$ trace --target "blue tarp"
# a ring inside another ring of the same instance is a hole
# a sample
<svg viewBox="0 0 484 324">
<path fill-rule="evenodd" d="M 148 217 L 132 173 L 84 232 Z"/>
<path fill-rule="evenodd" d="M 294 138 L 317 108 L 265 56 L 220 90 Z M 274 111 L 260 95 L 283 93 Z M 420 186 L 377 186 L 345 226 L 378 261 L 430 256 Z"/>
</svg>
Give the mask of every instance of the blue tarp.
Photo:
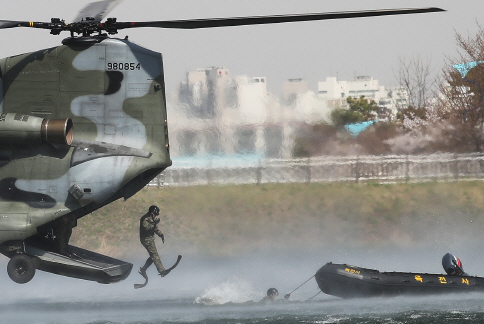
<svg viewBox="0 0 484 324">
<path fill-rule="evenodd" d="M 462 78 L 465 78 L 466 74 L 473 68 L 479 64 L 484 63 L 484 61 L 474 61 L 476 62 L 471 62 L 453 65 L 453 67 L 459 71 L 461 75 Z"/>
<path fill-rule="evenodd" d="M 355 137 L 359 135 L 359 133 L 360 133 L 367 128 L 372 125 L 375 121 L 369 121 L 365 122 L 352 124 L 349 124 L 345 125 L 345 129 L 353 136 Z"/>
</svg>

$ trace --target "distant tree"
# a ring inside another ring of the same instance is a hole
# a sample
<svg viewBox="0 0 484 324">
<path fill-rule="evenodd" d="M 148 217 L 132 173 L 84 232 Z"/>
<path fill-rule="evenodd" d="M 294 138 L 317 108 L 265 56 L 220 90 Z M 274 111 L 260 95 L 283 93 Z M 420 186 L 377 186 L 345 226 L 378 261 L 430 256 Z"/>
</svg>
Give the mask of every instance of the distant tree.
<svg viewBox="0 0 484 324">
<path fill-rule="evenodd" d="M 349 124 L 358 123 L 364 121 L 363 115 L 358 112 L 342 108 L 335 108 L 331 113 L 331 120 L 334 126 L 340 127 Z"/>
<path fill-rule="evenodd" d="M 389 122 L 379 122 L 375 123 L 360 133 L 356 139 L 357 144 L 361 147 L 362 154 L 379 155 L 388 154 L 392 153 L 391 145 L 386 141 L 399 135 L 400 135 L 401 127 L 395 123 Z"/>
<path fill-rule="evenodd" d="M 358 112 L 363 116 L 363 121 L 367 121 L 375 119 L 376 115 L 378 111 L 378 107 L 377 103 L 373 100 L 369 100 L 363 96 L 359 96 L 361 97 L 357 99 L 352 97 L 347 97 L 347 101 L 350 107 L 350 110 Z"/>
<path fill-rule="evenodd" d="M 348 132 L 331 125 L 323 123 L 312 125 L 308 124 L 304 124 L 300 126 L 294 142 L 293 153 L 293 157 L 309 157 L 331 155 L 337 155 L 341 156 L 348 155 L 366 154 L 379 155 L 392 153 L 391 144 L 386 141 L 400 134 L 401 127 L 395 123 L 387 122 L 378 122 L 369 127 L 358 135 L 356 138 Z"/>
<path fill-rule="evenodd" d="M 451 126 L 446 128 L 445 133 L 448 142 L 455 146 L 455 151 L 473 151 L 482 152 L 484 148 L 483 126 L 484 122 L 484 62 L 484 39 L 484 31 L 480 25 L 477 34 L 469 37 L 465 37 L 456 32 L 457 43 L 461 53 L 460 57 L 451 64 L 444 70 L 443 77 L 443 81 L 440 87 L 440 91 L 441 95 L 436 106 L 436 114 L 439 119 L 447 122 Z M 465 64 L 467 73 L 462 74 L 452 66 L 456 64 Z M 476 66 L 466 65 L 472 62 Z"/>
<path fill-rule="evenodd" d="M 426 107 L 420 107 L 408 106 L 408 107 L 400 109 L 397 114 L 396 119 L 402 121 L 403 123 L 403 120 L 408 119 L 413 119 L 418 118 L 424 120 L 428 119 L 427 118 L 427 111 Z"/>
<path fill-rule="evenodd" d="M 397 77 L 397 81 L 400 87 L 403 88 L 403 92 L 407 97 L 399 99 L 406 99 L 405 105 L 403 107 L 403 101 L 397 101 L 397 105 L 400 110 L 410 109 L 410 111 L 418 112 L 415 116 L 424 116 L 418 111 L 425 110 L 429 105 L 430 101 L 434 96 L 437 84 L 436 80 L 433 76 L 434 69 L 430 60 L 425 60 L 420 56 L 418 55 L 411 58 L 412 59 L 399 58 L 399 63 L 400 63 Z"/>
<path fill-rule="evenodd" d="M 398 110 L 396 118 L 407 130 L 415 130 L 419 131 L 428 124 L 428 120 L 431 115 L 428 110 L 435 95 L 438 89 L 438 83 L 434 73 L 434 67 L 429 59 L 425 60 L 421 56 L 417 55 L 409 59 L 405 58 L 399 58 L 399 68 L 396 76 L 396 80 L 400 87 L 399 91 L 395 91 L 395 95 L 394 99 Z"/>
<path fill-rule="evenodd" d="M 360 96 L 360 98 L 356 99 L 352 97 L 348 97 L 347 102 L 349 105 L 349 109 L 345 109 L 339 108 L 333 110 L 331 114 L 331 120 L 335 126 L 343 126 L 349 124 L 372 120 L 375 119 L 377 113 L 379 108 L 377 104 L 374 100 L 369 100 L 363 96 Z"/>
<path fill-rule="evenodd" d="M 337 129 L 332 125 L 324 123 L 319 123 L 314 125 L 304 124 L 300 127 L 294 143 L 293 154 L 294 157 L 308 157 L 322 155 L 328 153 L 328 146 L 332 146 L 331 144 L 337 139 Z"/>
</svg>

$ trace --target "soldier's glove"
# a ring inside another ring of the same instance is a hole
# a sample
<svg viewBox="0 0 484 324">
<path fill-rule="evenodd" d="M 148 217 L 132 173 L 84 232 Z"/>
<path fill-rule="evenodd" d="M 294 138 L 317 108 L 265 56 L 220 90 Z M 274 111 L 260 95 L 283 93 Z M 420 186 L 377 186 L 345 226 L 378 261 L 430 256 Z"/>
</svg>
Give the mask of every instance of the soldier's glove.
<svg viewBox="0 0 484 324">
<path fill-rule="evenodd" d="M 162 240 L 162 241 L 164 245 L 164 236 L 162 233 L 161 236 L 160 236 Z"/>
<path fill-rule="evenodd" d="M 160 218 L 155 218 L 154 221 L 155 225 L 156 225 L 160 222 Z"/>
</svg>

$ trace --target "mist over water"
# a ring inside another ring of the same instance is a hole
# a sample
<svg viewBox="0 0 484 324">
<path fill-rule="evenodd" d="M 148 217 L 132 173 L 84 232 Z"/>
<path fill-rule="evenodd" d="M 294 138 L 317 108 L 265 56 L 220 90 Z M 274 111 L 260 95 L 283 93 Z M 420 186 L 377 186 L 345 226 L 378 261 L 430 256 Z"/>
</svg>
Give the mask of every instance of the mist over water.
<svg viewBox="0 0 484 324">
<path fill-rule="evenodd" d="M 484 295 L 473 294 L 427 297 L 408 297 L 343 300 L 322 293 L 310 300 L 319 290 L 314 278 L 291 294 L 290 299 L 284 302 L 283 297 L 314 275 L 317 270 L 327 262 L 345 263 L 387 271 L 402 271 L 443 273 L 441 258 L 447 251 L 456 254 L 463 262 L 465 270 L 472 275 L 484 276 L 484 263 L 479 257 L 479 241 L 472 245 L 456 245 L 455 249 L 450 249 L 451 241 L 440 244 L 405 247 L 368 246 L 362 243 L 361 248 L 324 245 L 321 249 L 303 250 L 299 249 L 261 250 L 256 253 L 220 258 L 211 258 L 200 255 L 185 255 L 177 268 L 164 278 L 157 276 L 154 267 L 148 268 L 149 284 L 143 289 L 134 289 L 132 284 L 144 282 L 137 270 L 144 260 L 144 256 L 129 258 L 134 265 L 131 275 L 124 281 L 116 284 L 106 285 L 64 277 L 38 271 L 32 281 L 23 285 L 14 284 L 3 270 L 0 276 L 3 297 L 0 301 L 0 323 L 339 323 L 478 323 L 484 321 Z M 259 303 L 271 286 L 279 290 L 279 300 L 272 303 Z M 176 260 L 176 254 L 171 253 L 161 253 L 163 262 L 169 265 Z M 0 258 L 0 267 L 6 268 L 7 258 Z"/>
<path fill-rule="evenodd" d="M 0 299 L 0 323 L 208 323 L 382 323 L 484 323 L 484 295 L 474 294 L 427 297 L 379 298 L 352 300 L 342 300 L 322 293 L 310 300 L 319 290 L 314 278 L 293 293 L 287 302 L 281 299 L 311 277 L 327 262 L 343 263 L 386 271 L 397 271 L 443 273 L 441 258 L 447 251 L 457 256 L 463 263 L 465 271 L 472 275 L 484 277 L 484 260 L 481 256 L 483 243 L 482 227 L 478 221 L 472 222 L 464 216 L 441 215 L 412 221 L 411 227 L 401 223 L 403 229 L 392 242 L 384 241 L 377 243 L 354 237 L 355 229 L 349 224 L 344 230 L 324 225 L 339 234 L 338 241 L 329 232 L 305 231 L 307 237 L 282 233 L 269 233 L 278 244 L 249 249 L 250 237 L 244 237 L 239 243 L 246 251 L 222 257 L 211 257 L 203 253 L 203 245 L 189 252 L 169 240 L 169 232 L 165 244 L 157 243 L 163 263 L 168 267 L 175 262 L 178 253 L 184 255 L 179 266 L 163 279 L 157 276 L 154 266 L 148 269 L 149 283 L 144 289 L 134 289 L 133 285 L 144 281 L 137 271 L 148 256 L 139 245 L 130 256 L 121 259 L 134 264 L 131 275 L 123 282 L 107 285 L 59 276 L 38 271 L 32 281 L 23 285 L 16 284 L 10 280 L 5 270 L 0 270 L 1 293 L 4 298 Z M 272 286 L 279 291 L 279 301 L 272 303 L 258 303 Z M 6 269 L 8 259 L 0 256 L 0 269 Z M 221 239 L 213 243 L 222 246 L 226 242 Z"/>
</svg>

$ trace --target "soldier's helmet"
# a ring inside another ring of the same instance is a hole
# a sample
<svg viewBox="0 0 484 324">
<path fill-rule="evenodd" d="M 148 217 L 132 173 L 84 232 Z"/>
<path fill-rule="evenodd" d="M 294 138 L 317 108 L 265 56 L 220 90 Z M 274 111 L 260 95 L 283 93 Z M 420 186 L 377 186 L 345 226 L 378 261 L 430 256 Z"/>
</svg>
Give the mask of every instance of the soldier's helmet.
<svg viewBox="0 0 484 324">
<path fill-rule="evenodd" d="M 279 294 L 278 290 L 275 288 L 269 288 L 267 292 L 267 296 L 273 298 L 277 297 Z"/>
<path fill-rule="evenodd" d="M 153 205 L 149 207 L 149 212 L 155 215 L 156 216 L 158 216 L 160 211 L 159 207 L 155 206 L 157 205 Z"/>
</svg>

